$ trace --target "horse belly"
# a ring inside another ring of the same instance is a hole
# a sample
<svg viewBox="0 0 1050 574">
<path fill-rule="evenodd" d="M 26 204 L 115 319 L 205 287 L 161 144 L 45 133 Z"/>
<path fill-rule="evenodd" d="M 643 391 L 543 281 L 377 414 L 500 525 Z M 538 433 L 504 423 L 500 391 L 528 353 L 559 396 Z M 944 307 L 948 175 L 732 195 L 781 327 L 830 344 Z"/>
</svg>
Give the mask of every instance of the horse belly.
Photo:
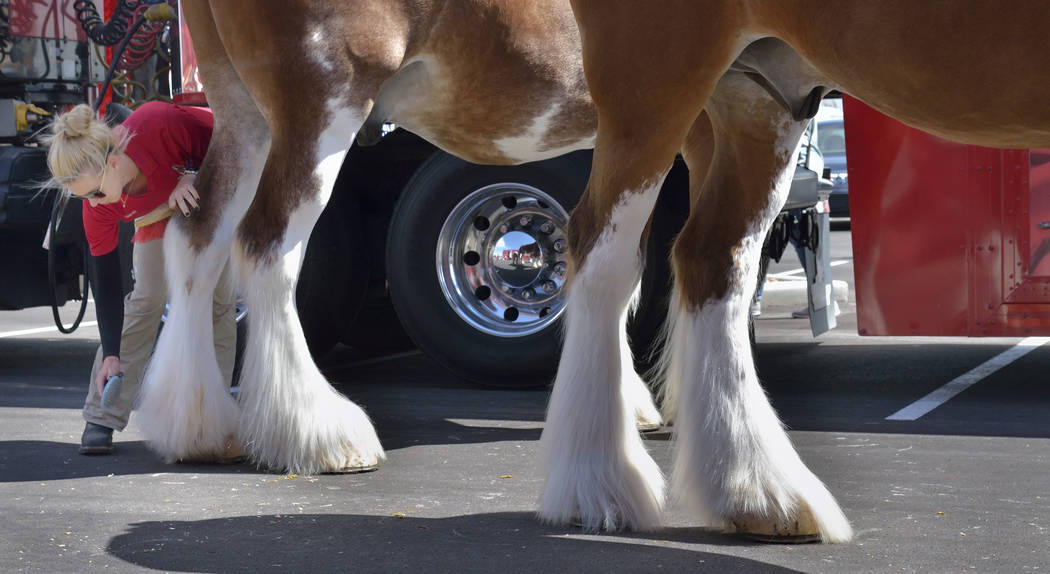
<svg viewBox="0 0 1050 574">
<path fill-rule="evenodd" d="M 774 33 L 787 42 L 827 78 L 826 86 L 839 88 L 900 121 L 933 134 L 962 143 L 1006 148 L 1044 147 L 1050 144 L 1050 76 L 1045 71 L 1050 65 L 1050 55 L 1044 47 L 1050 32 L 1050 11 L 1041 3 L 1015 3 L 957 2 L 948 12 L 931 2 L 904 2 L 891 6 L 881 3 L 846 3 L 820 4 L 813 1 L 811 9 L 794 12 Z"/>
<path fill-rule="evenodd" d="M 521 163 L 551 158 L 580 149 L 590 148 L 594 146 L 595 132 L 590 123 L 592 111 L 587 109 L 574 112 L 566 105 L 553 102 L 546 111 L 529 119 L 521 118 L 512 128 L 510 133 L 493 141 L 492 146 L 513 163 Z"/>
<path fill-rule="evenodd" d="M 395 76 L 385 83 L 376 106 L 389 112 L 383 120 L 394 122 L 454 154 L 476 163 L 513 164 L 549 158 L 582 148 L 592 147 L 597 121 L 584 76 L 579 32 L 567 0 L 533 0 L 525 3 L 512 0 L 495 0 L 477 3 L 448 3 L 432 17 L 435 23 Z"/>
<path fill-rule="evenodd" d="M 446 151 L 472 162 L 497 165 L 517 164 L 551 158 L 573 151 L 593 147 L 596 130 L 596 116 L 588 98 L 561 89 L 544 78 L 524 76 L 511 87 L 497 78 L 482 91 L 453 81 L 441 86 L 432 86 L 426 90 L 428 97 L 424 98 L 405 93 L 388 120 L 420 136 Z"/>
</svg>

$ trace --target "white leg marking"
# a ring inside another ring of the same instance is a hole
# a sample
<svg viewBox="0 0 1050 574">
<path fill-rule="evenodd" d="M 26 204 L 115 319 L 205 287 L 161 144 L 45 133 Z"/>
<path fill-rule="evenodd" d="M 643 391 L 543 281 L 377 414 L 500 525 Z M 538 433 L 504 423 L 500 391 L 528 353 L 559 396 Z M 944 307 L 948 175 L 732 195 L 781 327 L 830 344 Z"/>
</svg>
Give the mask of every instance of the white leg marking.
<svg viewBox="0 0 1050 574">
<path fill-rule="evenodd" d="M 661 425 L 663 420 L 653 400 L 652 392 L 639 374 L 634 369 L 633 352 L 629 344 L 626 326 L 629 315 L 634 313 L 640 294 L 640 280 L 636 285 L 630 303 L 621 316 L 619 324 L 619 340 L 622 380 L 621 390 L 625 404 L 633 406 L 637 427 L 641 429 L 652 429 Z"/>
<path fill-rule="evenodd" d="M 223 380 L 214 349 L 212 302 L 215 285 L 228 257 L 228 250 L 212 249 L 196 258 L 182 229 L 172 225 L 165 231 L 164 248 L 171 310 L 147 369 L 140 398 L 138 422 L 150 446 L 167 462 L 179 460 L 211 460 L 223 458 L 225 453 L 237 444 L 236 437 L 239 409 L 228 391 L 228 382 Z M 191 278 L 177 284 L 178 278 Z"/>
<path fill-rule="evenodd" d="M 745 298 L 731 296 L 705 305 L 698 314 L 679 309 L 671 344 L 679 365 L 673 370 L 682 375 L 675 426 L 678 437 L 678 447 L 673 478 L 673 489 L 700 517 L 715 526 L 732 527 L 731 519 L 747 517 L 797 517 L 807 509 L 813 516 L 824 541 L 846 541 L 854 534 L 833 496 L 799 457 L 758 381 L 751 355 L 747 328 L 739 316 L 749 314 Z"/>
<path fill-rule="evenodd" d="M 253 460 L 270 468 L 303 474 L 312 474 L 373 466 L 385 456 L 370 420 L 361 408 L 334 390 L 312 361 L 294 305 L 294 278 L 298 271 L 299 260 L 293 251 L 277 265 L 258 267 L 253 275 L 248 307 L 251 311 L 249 344 L 244 361 L 239 399 L 244 410 L 241 420 L 240 433 Z"/>
<path fill-rule="evenodd" d="M 578 518 L 587 529 L 629 527 L 640 530 L 658 527 L 664 492 L 664 478 L 659 468 L 647 452 L 636 428 L 636 402 L 629 399 L 638 389 L 632 384 L 636 377 L 628 355 L 625 360 L 620 346 L 626 341 L 621 328 L 631 294 L 638 280 L 640 264 L 639 239 L 651 212 L 662 180 L 635 193 L 627 193 L 615 208 L 609 222 L 573 280 L 567 302 L 565 343 L 540 445 L 541 467 L 547 479 L 540 501 L 539 518 L 550 523 L 568 523 Z"/>
<path fill-rule="evenodd" d="M 247 142 L 238 148 L 242 153 L 237 163 L 227 162 L 227 169 L 240 169 L 234 196 L 223 209 L 222 218 L 207 249 L 198 255 L 190 246 L 184 232 L 173 224 L 165 231 L 164 248 L 170 306 L 167 320 L 145 374 L 139 400 L 139 415 L 135 418 L 150 446 L 166 461 L 222 458 L 231 452 L 227 448 L 231 438 L 236 438 L 239 410 L 227 390 L 228 382 L 223 380 L 215 353 L 211 310 L 214 288 L 229 257 L 233 231 L 243 215 L 257 187 L 262 166 L 269 148 L 269 139 Z"/>
<path fill-rule="evenodd" d="M 827 489 L 800 459 L 758 381 L 750 351 L 746 321 L 749 308 L 746 297 L 732 294 L 721 300 L 707 303 L 698 314 L 679 307 L 671 343 L 677 365 L 670 372 L 681 373 L 683 381 L 668 381 L 680 386 L 675 427 L 679 439 L 673 481 L 674 491 L 709 524 L 730 527 L 732 519 L 748 517 L 795 518 L 808 509 L 825 541 L 839 543 L 852 537 L 850 525 Z"/>
<path fill-rule="evenodd" d="M 386 457 L 370 420 L 361 408 L 333 389 L 311 359 L 294 304 L 296 280 L 311 230 L 329 197 L 343 159 L 364 114 L 341 110 L 332 112 L 332 120 L 320 139 L 314 174 L 321 180 L 320 196 L 304 202 L 291 214 L 281 247 L 282 259 L 276 264 L 250 267 L 252 289 L 247 294 L 250 313 L 250 342 L 241 374 L 245 382 L 239 395 L 243 409 L 240 431 L 254 460 L 271 468 L 305 474 L 373 466 Z"/>
<path fill-rule="evenodd" d="M 707 300 L 699 311 L 688 309 L 680 292 L 674 294 L 668 354 L 666 405 L 675 418 L 678 446 L 672 483 L 675 492 L 703 519 L 720 526 L 732 527 L 735 520 L 751 525 L 768 519 L 788 524 L 798 520 L 800 529 L 816 528 L 826 542 L 842 542 L 852 538 L 852 528 L 826 487 L 801 461 L 757 379 L 748 336 L 749 304 L 755 288 L 759 250 L 770 223 L 786 199 L 797 154 L 797 141 L 804 125 L 784 120 L 775 126 L 779 134 L 781 155 L 787 166 L 773 183 L 769 206 L 734 251 L 735 266 L 729 272 L 729 290 L 721 300 Z"/>
</svg>

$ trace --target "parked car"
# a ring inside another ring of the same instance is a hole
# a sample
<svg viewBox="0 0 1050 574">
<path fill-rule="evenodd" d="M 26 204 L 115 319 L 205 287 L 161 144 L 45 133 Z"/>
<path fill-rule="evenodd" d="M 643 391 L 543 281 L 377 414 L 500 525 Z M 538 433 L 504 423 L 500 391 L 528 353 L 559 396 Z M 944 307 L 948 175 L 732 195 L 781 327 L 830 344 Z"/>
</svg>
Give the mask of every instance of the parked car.
<svg viewBox="0 0 1050 574">
<path fill-rule="evenodd" d="M 848 194 L 848 180 L 844 123 L 841 110 L 824 107 L 816 118 L 816 140 L 824 161 L 823 177 L 833 183 L 831 195 L 829 199 L 832 218 L 846 218 L 850 217 Z"/>
</svg>

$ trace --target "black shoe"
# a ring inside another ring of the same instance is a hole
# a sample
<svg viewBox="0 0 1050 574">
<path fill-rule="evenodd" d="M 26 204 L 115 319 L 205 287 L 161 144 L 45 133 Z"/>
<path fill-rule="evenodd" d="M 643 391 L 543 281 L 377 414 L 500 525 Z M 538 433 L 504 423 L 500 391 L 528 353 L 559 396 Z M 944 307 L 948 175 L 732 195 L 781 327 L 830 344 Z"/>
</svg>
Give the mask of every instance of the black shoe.
<svg viewBox="0 0 1050 574">
<path fill-rule="evenodd" d="M 83 433 L 79 450 L 79 454 L 92 455 L 101 455 L 110 454 L 113 450 L 112 437 L 113 429 L 93 423 L 87 422 Z"/>
</svg>

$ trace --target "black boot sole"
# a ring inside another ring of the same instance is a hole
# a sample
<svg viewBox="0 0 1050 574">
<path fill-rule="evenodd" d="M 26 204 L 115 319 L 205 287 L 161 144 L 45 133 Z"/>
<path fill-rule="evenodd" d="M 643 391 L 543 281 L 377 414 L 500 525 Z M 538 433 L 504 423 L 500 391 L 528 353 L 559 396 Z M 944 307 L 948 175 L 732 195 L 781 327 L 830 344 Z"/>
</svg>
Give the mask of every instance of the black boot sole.
<svg viewBox="0 0 1050 574">
<path fill-rule="evenodd" d="M 113 446 L 82 446 L 79 447 L 79 454 L 86 455 L 106 455 L 111 454 L 113 450 Z"/>
</svg>

